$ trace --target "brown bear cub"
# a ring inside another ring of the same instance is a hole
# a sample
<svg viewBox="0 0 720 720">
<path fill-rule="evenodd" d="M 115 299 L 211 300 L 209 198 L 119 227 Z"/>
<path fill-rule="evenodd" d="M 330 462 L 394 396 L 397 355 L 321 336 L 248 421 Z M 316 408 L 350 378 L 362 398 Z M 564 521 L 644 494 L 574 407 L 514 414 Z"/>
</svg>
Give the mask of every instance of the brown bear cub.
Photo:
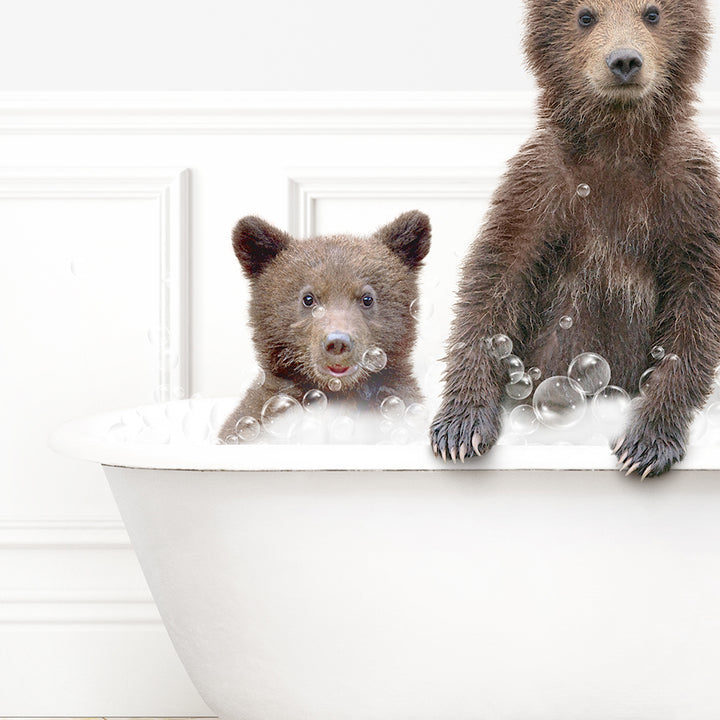
<svg viewBox="0 0 720 720">
<path fill-rule="evenodd" d="M 492 359 L 484 349 L 483 339 L 501 333 L 509 336 L 526 365 L 540 367 L 544 377 L 566 374 L 569 362 L 579 353 L 592 350 L 609 360 L 614 383 L 635 394 L 642 371 L 652 365 L 651 348 L 662 345 L 668 356 L 658 364 L 614 450 L 624 469 L 647 476 L 661 474 L 684 456 L 690 422 L 709 394 L 720 355 L 720 185 L 711 147 L 692 123 L 694 88 L 700 76 L 708 38 L 708 10 L 704 0 L 527 0 L 525 49 L 541 90 L 538 129 L 513 160 L 493 199 L 488 218 L 463 265 L 441 407 L 430 428 L 433 451 L 454 460 L 485 453 L 496 441 L 500 428 L 500 405 L 505 381 L 502 363 Z M 563 315 L 575 321 L 569 330 L 558 326 Z"/>
<path fill-rule="evenodd" d="M 232 235 L 233 249 L 250 283 L 250 324 L 262 377 L 248 391 L 219 433 L 221 441 L 234 432 L 237 421 L 248 415 L 260 420 L 264 404 L 278 392 L 300 401 L 309 390 L 318 389 L 326 393 L 329 400 L 362 407 L 377 405 L 387 396 L 399 396 L 406 404 L 422 401 L 421 391 L 413 375 L 411 356 L 416 337 L 416 322 L 410 305 L 418 295 L 417 278 L 422 262 L 429 250 L 431 231 L 428 216 L 413 210 L 402 215 L 367 238 L 348 236 L 330 236 L 298 240 L 254 216 L 240 219 Z"/>
</svg>

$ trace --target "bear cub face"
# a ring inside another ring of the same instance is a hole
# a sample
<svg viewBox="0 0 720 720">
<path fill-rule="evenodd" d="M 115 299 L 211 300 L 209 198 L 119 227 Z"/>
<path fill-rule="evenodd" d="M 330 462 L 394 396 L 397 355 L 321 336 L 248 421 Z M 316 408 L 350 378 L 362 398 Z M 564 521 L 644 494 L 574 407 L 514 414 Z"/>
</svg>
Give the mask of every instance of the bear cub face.
<svg viewBox="0 0 720 720">
<path fill-rule="evenodd" d="M 422 399 L 412 372 L 411 355 L 416 336 L 416 322 L 411 304 L 418 296 L 417 275 L 430 246 L 430 225 L 428 217 L 419 211 L 405 213 L 367 238 L 342 235 L 299 240 L 256 217 L 244 217 L 233 230 L 233 249 L 250 284 L 250 321 L 257 358 L 265 375 L 264 382 L 251 388 L 222 432 L 244 415 L 260 418 L 263 403 L 279 391 L 300 400 L 309 389 L 321 389 L 331 400 L 340 398 L 369 404 L 379 398 L 380 388 L 390 388 L 407 402 L 416 402 Z"/>
<path fill-rule="evenodd" d="M 589 2 L 574 0 L 558 0 L 547 2 L 527 0 L 528 26 L 525 38 L 525 47 L 530 65 L 552 104 L 570 109 L 580 118 L 595 117 L 600 106 L 611 112 L 684 101 L 689 97 L 703 65 L 709 26 L 706 0 L 593 0 Z"/>
</svg>

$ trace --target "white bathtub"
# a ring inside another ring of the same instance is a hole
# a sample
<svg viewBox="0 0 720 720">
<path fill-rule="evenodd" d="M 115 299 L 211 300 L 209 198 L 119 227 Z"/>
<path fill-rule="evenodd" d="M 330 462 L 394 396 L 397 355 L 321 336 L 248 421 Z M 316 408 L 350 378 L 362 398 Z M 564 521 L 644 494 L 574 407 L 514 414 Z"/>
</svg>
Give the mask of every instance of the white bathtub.
<svg viewBox="0 0 720 720">
<path fill-rule="evenodd" d="M 718 720 L 720 712 L 720 452 L 714 447 L 693 448 L 681 465 L 659 480 L 641 482 L 617 474 L 606 446 L 499 446 L 479 462 L 443 467 L 423 443 L 401 446 L 196 446 L 187 443 L 119 442 L 106 438 L 117 414 L 67 423 L 54 434 L 53 446 L 62 452 L 102 463 L 149 584 L 177 652 L 205 702 L 224 720 Z"/>
</svg>

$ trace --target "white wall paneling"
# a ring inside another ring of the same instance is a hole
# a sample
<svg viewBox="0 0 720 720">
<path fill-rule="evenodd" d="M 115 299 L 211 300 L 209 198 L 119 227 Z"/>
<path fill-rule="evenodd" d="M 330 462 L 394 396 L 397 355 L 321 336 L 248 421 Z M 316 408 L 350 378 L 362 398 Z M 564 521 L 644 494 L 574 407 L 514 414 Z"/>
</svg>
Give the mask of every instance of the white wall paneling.
<svg viewBox="0 0 720 720">
<path fill-rule="evenodd" d="M 108 200 L 147 199 L 156 203 L 158 216 L 157 250 L 159 261 L 158 286 L 158 310 L 155 328 L 151 331 L 158 338 L 156 380 L 160 398 L 167 401 L 178 388 L 190 390 L 188 286 L 189 170 L 130 168 L 116 169 L 60 168 L 32 169 L 0 169 L 0 201 L 10 199 L 35 200 Z"/>
<path fill-rule="evenodd" d="M 240 393 L 254 356 L 247 324 L 247 284 L 229 245 L 232 225 L 243 214 L 259 214 L 301 236 L 339 232 L 368 234 L 400 213 L 415 207 L 431 215 L 433 244 L 422 274 L 420 333 L 415 359 L 418 377 L 427 391 L 435 385 L 452 310 L 457 269 L 480 224 L 504 164 L 534 126 L 533 99 L 528 93 L 274 93 L 0 93 L 0 235 L 5 256 L 0 271 L 2 401 L 0 409 L 0 716 L 193 716 L 208 714 L 173 653 L 99 468 L 50 453 L 44 442 L 54 426 L 72 416 L 144 403 L 179 392 L 227 395 Z M 720 95 L 706 95 L 700 109 L 702 127 L 720 142 Z"/>
<path fill-rule="evenodd" d="M 179 714 L 182 706 L 205 710 L 173 652 L 99 468 L 56 456 L 45 445 L 50 429 L 71 416 L 113 405 L 132 405 L 170 395 L 179 388 L 190 389 L 188 285 L 189 171 L 170 168 L 26 167 L 0 168 L 0 229 L 7 255 L 1 270 L 4 342 L 0 360 L 5 386 L 1 420 L 3 471 L 0 475 L 0 627 L 0 715 L 97 714 L 118 691 L 117 674 L 131 672 L 140 653 L 159 662 Z M 121 682 L 130 692 L 117 708 L 143 715 L 140 708 L 166 711 L 174 702 L 164 694 L 159 707 L 155 681 L 138 676 Z"/>
<path fill-rule="evenodd" d="M 310 135 L 349 134 L 489 135 L 528 134 L 534 125 L 535 95 L 530 92 L 318 92 L 151 92 L 84 93 L 80 92 L 0 93 L 0 133 L 17 134 L 175 134 L 298 134 Z M 703 96 L 699 114 L 703 126 L 710 134 L 720 134 L 720 93 L 707 91 Z"/>
</svg>

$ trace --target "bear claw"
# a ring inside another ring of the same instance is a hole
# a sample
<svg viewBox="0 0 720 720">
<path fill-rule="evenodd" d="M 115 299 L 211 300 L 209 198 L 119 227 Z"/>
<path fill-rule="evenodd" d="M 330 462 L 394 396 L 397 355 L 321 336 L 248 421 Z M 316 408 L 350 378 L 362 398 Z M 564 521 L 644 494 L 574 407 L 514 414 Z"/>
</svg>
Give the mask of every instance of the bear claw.
<svg viewBox="0 0 720 720">
<path fill-rule="evenodd" d="M 673 428 L 657 428 L 654 423 L 636 419 L 620 445 L 615 448 L 614 453 L 619 457 L 620 471 L 625 472 L 627 477 L 639 470 L 641 480 L 664 473 L 676 462 L 682 459 L 685 453 L 684 435 L 681 429 Z"/>
</svg>

